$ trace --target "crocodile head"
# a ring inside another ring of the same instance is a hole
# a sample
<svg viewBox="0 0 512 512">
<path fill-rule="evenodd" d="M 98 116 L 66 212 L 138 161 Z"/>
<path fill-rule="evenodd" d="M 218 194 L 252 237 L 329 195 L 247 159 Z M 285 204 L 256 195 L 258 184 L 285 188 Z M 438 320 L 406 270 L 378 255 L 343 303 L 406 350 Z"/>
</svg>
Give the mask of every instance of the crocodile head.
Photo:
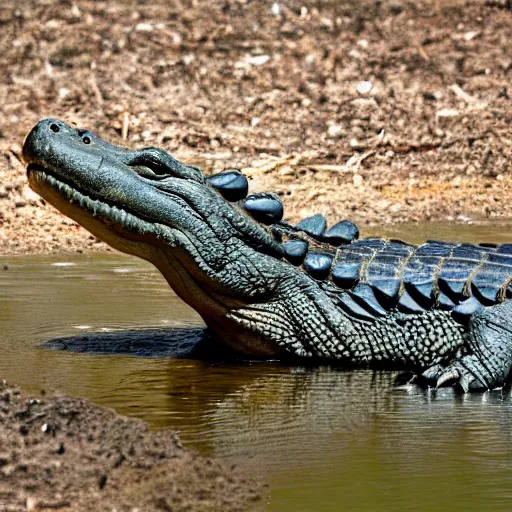
<svg viewBox="0 0 512 512">
<path fill-rule="evenodd" d="M 206 324 L 226 342 L 242 352 L 254 355 L 278 355 L 286 345 L 297 343 L 296 323 L 278 312 L 275 305 L 282 306 L 283 298 L 308 289 L 315 295 L 315 283 L 302 272 L 282 259 L 282 246 L 268 227 L 256 221 L 238 204 L 226 201 L 197 168 L 180 163 L 166 152 L 153 148 L 132 151 L 109 144 L 91 132 L 74 128 L 56 119 L 45 119 L 36 124 L 26 138 L 23 148 L 30 186 L 48 202 L 114 248 L 152 262 L 162 273 L 176 293 L 202 316 Z"/>
</svg>

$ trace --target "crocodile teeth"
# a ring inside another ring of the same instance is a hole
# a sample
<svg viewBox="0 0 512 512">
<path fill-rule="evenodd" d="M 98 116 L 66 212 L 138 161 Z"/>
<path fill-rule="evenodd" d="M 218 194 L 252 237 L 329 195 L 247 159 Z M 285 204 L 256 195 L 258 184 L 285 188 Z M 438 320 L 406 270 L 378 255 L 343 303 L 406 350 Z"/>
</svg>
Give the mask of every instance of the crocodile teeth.
<svg viewBox="0 0 512 512">
<path fill-rule="evenodd" d="M 87 196 L 49 174 L 40 173 L 36 175 L 36 179 L 41 182 L 49 185 L 54 188 L 71 203 L 77 205 L 89 213 L 94 217 L 101 215 L 121 226 L 132 231 L 137 231 L 142 234 L 153 233 L 156 231 L 155 225 L 144 220 L 115 206 L 107 204 L 100 200 L 93 199 Z M 162 225 L 158 229 L 158 234 L 161 238 L 168 236 L 173 237 L 169 227 Z"/>
</svg>

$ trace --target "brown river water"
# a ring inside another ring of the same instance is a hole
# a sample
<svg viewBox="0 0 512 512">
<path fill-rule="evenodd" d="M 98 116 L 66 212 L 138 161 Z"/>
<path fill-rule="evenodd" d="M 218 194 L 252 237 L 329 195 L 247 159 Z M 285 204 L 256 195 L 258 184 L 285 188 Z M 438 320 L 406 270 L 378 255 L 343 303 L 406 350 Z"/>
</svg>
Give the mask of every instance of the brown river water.
<svg viewBox="0 0 512 512">
<path fill-rule="evenodd" d="M 118 412 L 146 420 L 154 428 L 171 427 L 179 432 L 185 444 L 206 454 L 226 458 L 269 482 L 271 498 L 267 511 L 511 511 L 512 504 L 512 397 L 502 392 L 457 396 L 449 389 L 435 393 L 413 387 L 395 388 L 393 372 L 347 371 L 329 367 L 299 367 L 270 362 L 230 362 L 169 358 L 161 332 L 154 329 L 196 328 L 202 325 L 200 318 L 174 295 L 157 271 L 145 262 L 120 255 L 66 255 L 41 257 L 0 257 L 0 377 L 18 383 L 24 390 L 36 392 L 42 387 L 73 396 L 85 397 L 102 406 L 114 407 Z M 384 234 L 414 242 L 432 238 L 473 241 L 512 242 L 511 227 L 429 224 L 389 228 Z M 64 336 L 77 346 L 94 346 L 99 354 L 45 349 L 40 343 Z M 154 349 L 152 358 L 142 349 L 148 341 Z"/>
</svg>

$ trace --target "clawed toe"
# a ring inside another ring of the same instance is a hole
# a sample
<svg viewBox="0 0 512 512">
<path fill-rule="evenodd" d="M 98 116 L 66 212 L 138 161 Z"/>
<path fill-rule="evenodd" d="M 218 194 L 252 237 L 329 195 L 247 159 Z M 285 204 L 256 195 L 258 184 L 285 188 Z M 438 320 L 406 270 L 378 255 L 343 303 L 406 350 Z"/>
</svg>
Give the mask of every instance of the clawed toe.
<svg viewBox="0 0 512 512">
<path fill-rule="evenodd" d="M 424 371 L 421 375 L 421 379 L 425 381 L 428 385 L 437 388 L 452 386 L 459 387 L 465 393 L 471 391 L 488 389 L 488 386 L 482 383 L 470 373 L 461 365 L 457 361 L 445 368 L 439 365 L 435 365 Z"/>
<path fill-rule="evenodd" d="M 436 382 L 436 388 L 439 388 L 445 386 L 453 385 L 459 381 L 461 377 L 459 370 L 455 368 L 447 368 L 441 373 Z"/>
<path fill-rule="evenodd" d="M 429 385 L 434 383 L 436 382 L 439 375 L 442 370 L 442 367 L 438 364 L 437 364 L 433 366 L 424 371 L 421 375 L 422 379 L 426 380 Z"/>
<path fill-rule="evenodd" d="M 438 379 L 436 383 L 436 388 L 450 385 L 455 386 L 459 385 L 463 392 L 466 393 L 471 390 L 482 389 L 486 387 L 482 385 L 472 375 L 465 373 L 461 373 L 457 368 L 452 368 L 444 371 Z"/>
</svg>

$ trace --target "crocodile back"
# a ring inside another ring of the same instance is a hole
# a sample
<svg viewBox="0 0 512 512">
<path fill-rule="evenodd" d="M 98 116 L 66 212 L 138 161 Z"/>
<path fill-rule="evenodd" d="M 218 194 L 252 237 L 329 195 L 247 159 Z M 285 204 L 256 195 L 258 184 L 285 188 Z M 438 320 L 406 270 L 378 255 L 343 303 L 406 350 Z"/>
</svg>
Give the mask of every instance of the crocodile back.
<svg viewBox="0 0 512 512">
<path fill-rule="evenodd" d="M 363 239 L 335 249 L 331 281 L 336 273 L 336 266 L 342 266 L 357 261 L 361 262 L 358 283 L 367 283 L 380 294 L 389 295 L 398 287 L 398 294 L 407 293 L 424 305 L 432 305 L 449 299 L 456 304 L 474 295 L 483 305 L 490 305 L 503 300 L 512 277 L 512 244 L 505 244 L 497 246 L 486 245 L 482 246 L 465 243 L 451 243 L 440 241 L 428 241 L 418 246 L 409 245 L 399 241 L 380 239 Z"/>
<path fill-rule="evenodd" d="M 319 285 L 350 315 L 365 320 L 372 320 L 396 310 L 405 313 L 420 313 L 432 309 L 451 311 L 454 318 L 463 322 L 468 320 L 472 313 L 484 306 L 488 306 L 504 301 L 512 291 L 512 244 L 493 245 L 489 244 L 478 245 L 430 240 L 418 246 L 392 239 L 368 238 L 335 247 L 320 237 L 315 237 L 300 231 L 286 229 L 282 231 L 288 241 L 304 243 L 304 256 L 298 267 L 318 281 Z"/>
</svg>

